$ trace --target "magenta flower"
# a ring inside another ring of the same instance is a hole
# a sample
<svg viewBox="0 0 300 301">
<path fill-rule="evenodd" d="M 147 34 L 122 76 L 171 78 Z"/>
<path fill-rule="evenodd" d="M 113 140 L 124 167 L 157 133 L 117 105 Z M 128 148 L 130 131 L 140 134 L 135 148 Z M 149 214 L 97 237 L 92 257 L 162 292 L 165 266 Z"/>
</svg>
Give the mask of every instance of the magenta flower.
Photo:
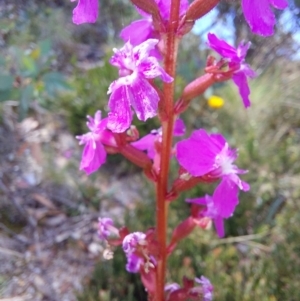
<svg viewBox="0 0 300 301">
<path fill-rule="evenodd" d="M 238 169 L 233 163 L 237 157 L 237 151 L 229 148 L 228 144 L 225 139 L 221 134 L 207 134 L 204 128 L 193 132 L 190 138 L 177 143 L 177 153 L 176 155 L 180 165 L 186 169 L 192 176 L 199 177 L 208 174 L 212 177 L 217 178 L 227 178 L 234 183 L 241 189 L 246 191 L 250 188 L 245 182 L 241 181 L 237 175 L 246 173 L 246 171 Z"/>
<path fill-rule="evenodd" d="M 218 134 L 214 134 L 208 135 L 205 130 L 201 129 L 193 132 L 190 138 L 177 143 L 176 148 L 177 152 L 176 156 L 179 164 L 189 172 L 192 176 L 197 177 L 207 175 L 213 178 L 221 178 L 221 181 L 214 194 L 211 209 L 207 210 L 213 219 L 215 214 L 213 211 L 216 207 L 216 217 L 218 215 L 224 218 L 231 216 L 238 202 L 238 188 L 244 191 L 248 191 L 250 187 L 248 183 L 242 181 L 238 176 L 238 174 L 243 174 L 247 171 L 239 169 L 236 165 L 233 164 L 237 157 L 237 151 L 233 149 L 230 149 L 228 144 L 222 135 Z M 211 200 L 209 198 L 207 202 L 210 207 Z"/>
<path fill-rule="evenodd" d="M 88 23 L 95 23 L 98 17 L 99 8 L 99 4 L 98 0 L 78 0 L 78 3 L 76 7 L 73 11 L 73 23 L 77 24 Z M 77 0 L 71 0 L 73 2 Z"/>
<path fill-rule="evenodd" d="M 199 277 L 201 278 L 195 278 L 195 282 L 201 285 L 202 294 L 203 298 L 202 300 L 205 301 L 212 301 L 213 299 L 213 292 L 214 288 L 209 279 L 203 276 Z"/>
<path fill-rule="evenodd" d="M 246 43 L 240 43 L 238 47 L 235 48 L 224 41 L 217 38 L 216 35 L 209 33 L 208 36 L 208 44 L 210 48 L 211 48 L 221 55 L 221 56 L 229 61 L 229 68 L 235 68 L 237 69 L 234 73 L 232 77 L 233 81 L 237 85 L 238 89 L 243 101 L 244 105 L 246 108 L 250 106 L 250 101 L 249 99 L 250 91 L 247 80 L 247 77 L 253 78 L 257 75 L 255 73 L 247 63 L 245 63 L 245 58 L 248 50 L 250 46 L 250 42 Z"/>
<path fill-rule="evenodd" d="M 139 140 L 132 143 L 131 144 L 135 147 L 140 150 L 147 151 L 147 155 L 153 160 L 158 153 L 155 147 L 155 143 L 161 143 L 162 135 L 162 129 L 160 128 L 157 130 L 152 130 L 150 133 Z M 183 120 L 179 119 L 178 118 L 175 122 L 174 126 L 173 135 L 176 136 L 180 136 L 184 134 L 185 132 L 185 126 Z"/>
<path fill-rule="evenodd" d="M 119 235 L 119 231 L 114 225 L 114 223 L 112 219 L 104 217 L 105 218 L 99 218 L 98 221 L 98 235 L 100 239 L 107 240 L 109 236 L 113 235 L 117 236 Z"/>
<path fill-rule="evenodd" d="M 107 129 L 108 118 L 101 120 L 101 111 L 97 111 L 94 118 L 87 116 L 88 121 L 87 125 L 90 130 L 91 131 L 86 134 L 75 137 L 80 140 L 79 145 L 85 145 L 83 152 L 80 166 L 80 170 L 84 170 L 88 175 L 96 171 L 106 160 L 106 153 L 104 145 L 113 146 L 117 146 L 116 142 L 112 133 Z"/>
<path fill-rule="evenodd" d="M 271 6 L 281 10 L 285 9 L 288 5 L 288 0 L 242 0 L 242 7 L 246 20 L 250 27 L 253 33 L 265 36 L 274 35 L 274 26 L 276 23 L 276 18 L 274 13 L 272 10 Z"/>
<path fill-rule="evenodd" d="M 229 218 L 233 213 L 238 203 L 238 190 L 237 186 L 233 185 L 229 185 L 224 188 L 229 187 L 229 191 L 227 191 L 227 196 L 222 195 L 223 191 L 219 184 L 212 197 L 206 194 L 205 197 L 191 199 L 187 199 L 186 202 L 191 203 L 202 206 L 207 206 L 204 210 L 199 211 L 199 217 L 200 221 L 203 217 L 207 217 L 213 220 L 217 233 L 220 238 L 224 237 L 225 233 L 224 228 L 224 218 Z M 228 197 L 229 194 L 232 197 Z"/>
<path fill-rule="evenodd" d="M 150 39 L 137 46 L 133 47 L 130 42 L 127 42 L 124 47 L 119 50 L 114 49 L 115 53 L 109 62 L 119 69 L 120 78 L 114 81 L 109 87 L 108 94 L 111 94 L 108 105 L 111 111 L 108 115 L 108 128 L 114 132 L 123 132 L 130 127 L 132 119 L 132 112 L 130 106 L 133 107 L 137 115 L 138 119 L 144 121 L 155 116 L 157 112 L 159 97 L 158 93 L 148 80 L 160 76 L 163 81 L 168 82 L 172 82 L 173 78 L 169 76 L 159 64 L 156 58 L 148 54 L 155 46 L 159 40 Z"/>
<path fill-rule="evenodd" d="M 144 260 L 140 257 L 133 253 L 128 255 L 127 254 L 127 259 L 126 270 L 131 273 L 138 273 L 142 264 L 143 264 Z"/>
<path fill-rule="evenodd" d="M 148 39 L 154 38 L 158 38 L 159 34 L 155 30 L 153 25 L 153 21 L 151 16 L 140 9 L 136 9 L 144 18 L 133 22 L 127 26 L 121 31 L 120 36 L 125 42 L 130 41 L 133 46 L 139 45 Z M 167 20 L 170 18 L 170 14 L 171 0 L 155 0 L 159 8 L 162 19 Z M 180 3 L 180 16 L 184 14 L 187 11 L 189 4 L 187 0 L 182 0 Z"/>
<path fill-rule="evenodd" d="M 127 258 L 126 270 L 129 272 L 133 273 L 137 273 L 139 270 L 142 263 L 143 265 L 144 260 L 143 258 L 137 255 L 138 251 L 139 248 L 145 246 L 146 244 L 146 234 L 145 234 L 141 232 L 136 232 L 128 234 L 125 238 L 124 238 L 122 246 L 123 249 Z"/>
<path fill-rule="evenodd" d="M 162 129 L 160 128 L 157 130 L 152 130 L 150 133 L 139 140 L 132 143 L 131 144 L 136 148 L 140 150 L 147 151 L 147 154 L 149 158 L 153 160 L 153 168 L 157 171 L 159 171 L 160 167 L 161 151 L 162 133 Z M 177 119 L 175 122 L 174 126 L 173 135 L 176 136 L 180 136 L 184 134 L 185 132 L 185 127 L 184 123 L 181 119 Z"/>
<path fill-rule="evenodd" d="M 213 295 L 213 287 L 210 281 L 206 277 L 202 276 L 199 278 L 195 278 L 194 281 L 185 277 L 183 280 L 183 285 L 181 288 L 177 283 L 173 283 L 165 286 L 165 291 L 167 294 L 166 300 L 171 301 L 175 300 L 178 301 L 193 300 L 212 301 Z M 196 286 L 194 285 L 196 281 Z"/>
<path fill-rule="evenodd" d="M 122 246 L 125 253 L 126 254 L 134 253 L 139 245 L 144 245 L 146 234 L 142 232 L 134 232 L 129 234 L 124 238 L 123 243 L 123 245 Z"/>
<path fill-rule="evenodd" d="M 168 292 L 172 292 L 177 290 L 180 289 L 180 285 L 177 283 L 173 283 L 165 285 L 164 290 L 164 291 Z"/>
</svg>

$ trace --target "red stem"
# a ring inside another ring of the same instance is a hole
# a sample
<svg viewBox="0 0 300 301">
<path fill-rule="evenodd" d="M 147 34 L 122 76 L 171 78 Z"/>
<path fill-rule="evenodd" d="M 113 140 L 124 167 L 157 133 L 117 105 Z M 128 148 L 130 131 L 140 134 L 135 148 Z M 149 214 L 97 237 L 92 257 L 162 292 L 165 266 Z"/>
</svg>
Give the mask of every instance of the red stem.
<svg viewBox="0 0 300 301">
<path fill-rule="evenodd" d="M 160 247 L 160 259 L 158 260 L 156 285 L 157 289 L 155 301 L 164 301 L 164 292 L 166 268 L 167 252 L 167 224 L 168 202 L 166 202 L 166 197 L 168 185 L 169 167 L 171 152 L 174 120 L 173 105 L 176 70 L 176 64 L 178 44 L 178 38 L 176 37 L 176 33 L 178 26 L 179 16 L 180 0 L 172 0 L 171 4 L 170 19 L 165 38 L 166 50 L 166 54 L 164 63 L 166 72 L 175 79 L 173 82 L 164 84 L 163 92 L 164 96 L 163 100 L 164 102 L 163 106 L 166 114 L 162 121 L 162 147 L 160 169 L 156 190 L 157 190 L 156 211 L 156 221 L 157 237 Z"/>
</svg>

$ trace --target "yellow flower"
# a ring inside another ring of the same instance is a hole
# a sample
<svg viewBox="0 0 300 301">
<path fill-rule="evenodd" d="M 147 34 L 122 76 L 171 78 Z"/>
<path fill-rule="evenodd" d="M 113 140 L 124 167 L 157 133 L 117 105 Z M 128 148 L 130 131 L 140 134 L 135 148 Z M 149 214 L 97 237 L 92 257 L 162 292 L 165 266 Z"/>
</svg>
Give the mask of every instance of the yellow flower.
<svg viewBox="0 0 300 301">
<path fill-rule="evenodd" d="M 216 109 L 217 109 L 221 108 L 224 104 L 224 99 L 220 97 L 215 95 L 211 95 L 208 99 L 208 104 L 211 108 Z"/>
<path fill-rule="evenodd" d="M 30 54 L 31 57 L 35 60 L 36 60 L 40 57 L 41 53 L 41 52 L 40 48 L 35 48 Z"/>
</svg>

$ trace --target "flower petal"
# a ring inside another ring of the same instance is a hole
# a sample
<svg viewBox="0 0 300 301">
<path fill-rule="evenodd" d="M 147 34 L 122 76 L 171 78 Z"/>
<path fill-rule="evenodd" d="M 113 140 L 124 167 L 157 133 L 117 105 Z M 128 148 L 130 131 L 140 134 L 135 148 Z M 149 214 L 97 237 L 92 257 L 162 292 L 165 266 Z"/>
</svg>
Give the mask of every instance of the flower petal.
<svg viewBox="0 0 300 301">
<path fill-rule="evenodd" d="M 173 135 L 176 136 L 180 136 L 184 135 L 186 128 L 184 123 L 182 119 L 177 119 L 175 122 L 174 126 Z"/>
<path fill-rule="evenodd" d="M 88 23 L 92 23 L 96 22 L 97 18 L 98 18 L 99 4 L 98 0 L 78 0 L 78 4 L 76 7 L 73 11 L 73 23 L 77 24 Z"/>
<path fill-rule="evenodd" d="M 283 10 L 284 9 L 288 6 L 288 1 L 286 0 L 269 0 L 270 2 L 275 8 Z"/>
<path fill-rule="evenodd" d="M 157 60 L 157 58 L 153 57 L 148 57 L 141 62 L 138 67 L 139 72 L 144 75 L 145 78 L 149 78 L 151 79 L 160 76 L 163 81 L 169 83 L 173 81 L 173 78 L 167 74 L 165 70 L 160 66 Z"/>
<path fill-rule="evenodd" d="M 251 45 L 251 42 L 244 43 L 246 42 L 241 42 L 238 47 L 237 50 L 237 54 L 239 58 L 239 59 L 244 60 Z"/>
<path fill-rule="evenodd" d="M 111 112 L 108 113 L 108 119 L 107 128 L 114 132 L 123 132 L 130 127 L 132 119 L 132 113 L 130 107 L 130 100 L 131 98 L 129 86 L 121 86 L 114 90 L 113 90 L 109 100 L 108 107 L 110 108 Z"/>
<path fill-rule="evenodd" d="M 274 13 L 270 6 L 270 0 L 242 0 L 242 7 L 246 20 L 250 27 L 253 33 L 265 36 L 273 35 L 274 31 L 274 27 L 276 20 Z M 282 0 L 280 1 L 273 0 L 273 3 L 280 5 Z"/>
<path fill-rule="evenodd" d="M 216 51 L 218 53 L 223 57 L 232 59 L 237 57 L 237 50 L 232 46 L 223 40 L 219 39 L 215 34 L 209 33 L 208 34 L 208 43 L 209 47 Z"/>
<path fill-rule="evenodd" d="M 134 59 L 138 61 L 139 60 L 143 60 L 148 57 L 151 50 L 153 50 L 159 41 L 160 40 L 154 39 L 149 39 L 139 45 L 135 46 L 133 49 Z"/>
<path fill-rule="evenodd" d="M 250 99 L 249 101 L 250 89 L 247 80 L 246 74 L 244 72 L 240 71 L 240 72 L 235 73 L 232 78 L 237 87 L 238 87 L 240 95 L 241 95 L 244 105 L 246 108 L 250 106 Z"/>
<path fill-rule="evenodd" d="M 246 182 L 242 181 L 238 176 L 237 174 L 231 174 L 227 176 L 229 177 L 228 178 L 238 186 L 240 190 L 247 191 L 251 190 L 250 189 L 250 185 Z M 246 173 L 242 170 L 237 170 L 239 171 L 240 174 L 241 172 L 242 171 L 242 173 Z"/>
<path fill-rule="evenodd" d="M 136 80 L 130 88 L 131 93 L 131 104 L 135 111 L 139 120 L 145 121 L 149 118 L 156 116 L 157 112 L 159 97 L 155 89 L 151 86 L 149 82 L 143 78 L 138 78 L 138 76 Z"/>
<path fill-rule="evenodd" d="M 200 176 L 204 175 L 208 173 L 214 169 L 215 159 L 218 154 L 222 149 L 218 143 L 207 134 L 205 130 L 201 129 L 200 130 L 194 131 L 190 138 L 177 143 L 176 148 L 177 151 L 176 154 L 177 159 L 180 165 L 186 169 L 191 175 L 196 176 Z"/>
<path fill-rule="evenodd" d="M 214 218 L 214 223 L 218 236 L 221 238 L 225 236 L 224 223 L 223 218 L 220 216 L 218 216 Z"/>
<path fill-rule="evenodd" d="M 151 158 L 153 161 L 155 154 L 154 145 L 155 139 L 157 135 L 153 134 L 148 134 L 139 140 L 131 143 L 134 147 L 140 150 L 146 150 L 149 158 Z"/>
<path fill-rule="evenodd" d="M 215 207 L 220 216 L 224 218 L 228 218 L 231 217 L 239 201 L 238 200 L 238 188 L 235 183 L 231 181 L 228 177 L 223 177 L 222 181 L 221 182 L 217 187 L 213 195 L 213 199 Z"/>
<path fill-rule="evenodd" d="M 131 273 L 137 273 L 139 271 L 140 267 L 143 262 L 143 260 L 141 258 L 134 254 L 129 254 L 127 257 L 127 259 L 126 270 Z"/>
<path fill-rule="evenodd" d="M 132 22 L 130 25 L 127 26 L 121 31 L 120 36 L 125 42 L 130 41 L 130 43 L 134 46 L 138 45 L 145 41 L 150 37 L 151 37 L 153 30 L 152 20 L 150 19 L 143 19 Z"/>
<path fill-rule="evenodd" d="M 248 64 L 244 63 L 243 65 L 242 63 L 241 71 L 244 72 L 247 77 L 254 78 L 258 75 L 256 73 Z"/>
<path fill-rule="evenodd" d="M 99 142 L 95 142 L 92 140 L 88 141 L 85 146 L 83 151 L 82 158 L 80 166 L 80 170 L 84 170 L 88 175 L 98 170 L 101 165 L 106 162 L 106 152 L 103 145 Z"/>
</svg>

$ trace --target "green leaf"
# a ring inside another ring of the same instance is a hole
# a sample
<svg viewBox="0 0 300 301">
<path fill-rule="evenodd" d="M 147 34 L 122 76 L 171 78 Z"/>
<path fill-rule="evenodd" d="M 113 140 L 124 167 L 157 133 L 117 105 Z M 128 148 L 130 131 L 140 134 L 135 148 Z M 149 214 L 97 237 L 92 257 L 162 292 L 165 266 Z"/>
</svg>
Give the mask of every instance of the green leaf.
<svg viewBox="0 0 300 301">
<path fill-rule="evenodd" d="M 10 75 L 6 74 L 0 74 L 0 91 L 11 90 L 13 87 L 14 77 Z"/>
<path fill-rule="evenodd" d="M 55 94 L 61 90 L 72 90 L 71 86 L 70 86 L 64 78 L 63 74 L 62 74 L 58 72 L 48 72 L 50 73 L 46 73 L 42 78 L 43 81 L 45 85 L 45 89 L 47 93 L 51 96 L 55 96 Z"/>
<path fill-rule="evenodd" d="M 33 97 L 34 89 L 34 88 L 32 84 L 29 84 L 21 91 L 21 95 L 19 111 L 19 119 L 22 120 L 26 117 L 29 107 L 29 105 Z"/>
<path fill-rule="evenodd" d="M 29 56 L 23 56 L 22 58 L 23 74 L 25 76 L 35 77 L 38 73 L 38 68 L 36 63 L 34 59 Z"/>
</svg>

